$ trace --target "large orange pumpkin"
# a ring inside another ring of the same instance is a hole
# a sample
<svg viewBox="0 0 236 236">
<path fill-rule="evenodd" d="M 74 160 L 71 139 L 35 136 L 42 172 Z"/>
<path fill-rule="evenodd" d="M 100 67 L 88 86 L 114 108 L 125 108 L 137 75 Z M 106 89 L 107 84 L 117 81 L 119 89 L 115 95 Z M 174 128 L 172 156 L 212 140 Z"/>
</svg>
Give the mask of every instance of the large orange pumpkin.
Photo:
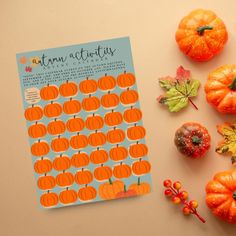
<svg viewBox="0 0 236 236">
<path fill-rule="evenodd" d="M 75 190 L 71 189 L 66 188 L 68 189 L 62 191 L 61 193 L 60 191 L 59 198 L 60 202 L 63 204 L 71 204 L 77 201 L 77 194 Z"/>
<path fill-rule="evenodd" d="M 213 213 L 213 214 L 230 223 L 235 224 L 236 224 L 236 169 L 233 169 L 233 170 L 217 173 L 214 177 L 206 186 L 206 203 Z"/>
<path fill-rule="evenodd" d="M 36 173 L 41 174 L 47 173 L 51 171 L 52 169 L 52 164 L 51 160 L 46 158 L 47 159 L 43 158 L 39 160 L 37 160 L 34 164 L 34 169 Z"/>
<path fill-rule="evenodd" d="M 116 126 L 121 124 L 123 120 L 122 114 L 120 112 L 116 111 L 111 110 L 113 111 L 112 112 L 106 113 L 104 119 L 104 120 L 106 124 L 106 125 L 111 126 Z"/>
<path fill-rule="evenodd" d="M 71 137 L 70 140 L 70 146 L 74 149 L 80 149 L 85 148 L 88 144 L 88 140 L 86 136 L 82 134 L 77 133 L 79 134 L 76 135 Z"/>
<path fill-rule="evenodd" d="M 113 144 L 118 143 L 120 143 L 124 141 L 125 137 L 125 133 L 122 129 L 118 129 L 114 128 L 115 129 L 110 130 L 107 132 L 107 136 L 106 137 L 108 142 Z"/>
<path fill-rule="evenodd" d="M 131 105 L 131 108 L 126 110 L 125 111 L 123 115 L 124 119 L 127 123 L 135 123 L 139 121 L 139 119 L 140 121 L 142 117 L 142 113 L 140 109 L 136 108 L 133 108 Z"/>
<path fill-rule="evenodd" d="M 24 115 L 26 119 L 26 120 L 30 121 L 34 121 L 39 120 L 43 117 L 43 111 L 41 107 L 40 106 L 36 106 L 32 105 L 32 107 L 28 107 L 25 111 Z"/>
<path fill-rule="evenodd" d="M 53 161 L 53 168 L 58 171 L 61 171 L 69 169 L 71 165 L 71 162 L 69 157 L 64 155 L 60 155 L 60 156 L 55 158 Z"/>
<path fill-rule="evenodd" d="M 114 93 L 110 93 L 110 92 L 109 90 L 108 94 L 103 95 L 101 98 L 101 103 L 104 108 L 109 108 L 109 109 L 117 107 L 119 103 L 119 97 L 118 95 Z"/>
<path fill-rule="evenodd" d="M 56 184 L 55 178 L 52 176 L 48 175 L 48 176 L 46 175 L 44 176 L 40 176 L 38 179 L 37 183 L 38 187 L 42 190 L 49 190 L 54 188 Z"/>
<path fill-rule="evenodd" d="M 81 92 L 81 93 L 85 94 L 89 94 L 93 93 L 97 91 L 97 87 L 98 87 L 96 80 L 92 79 L 89 79 L 87 76 L 87 79 L 80 82 L 79 87 L 79 88 Z"/>
<path fill-rule="evenodd" d="M 100 101 L 97 97 L 89 95 L 89 97 L 83 99 L 82 102 L 82 108 L 86 111 L 90 112 L 91 111 L 95 111 L 99 109 L 100 105 Z"/>
<path fill-rule="evenodd" d="M 140 178 L 139 176 L 138 181 L 138 183 L 131 184 L 128 189 L 130 190 L 134 190 L 137 194 L 138 195 L 142 195 L 150 193 L 151 189 L 151 188 L 149 183 L 144 183 L 146 182 L 141 183 Z"/>
<path fill-rule="evenodd" d="M 127 137 L 131 140 L 139 140 L 145 137 L 146 132 L 144 127 L 142 126 L 136 126 L 136 123 L 135 126 L 131 127 L 130 126 L 127 130 Z"/>
<path fill-rule="evenodd" d="M 217 17 L 215 13 L 209 10 L 198 9 L 191 12 L 181 20 L 177 31 L 175 37 L 179 47 L 181 51 L 185 54 L 190 58 L 196 61 L 206 61 L 210 59 L 216 55 L 221 52 L 228 38 L 228 34 L 224 23 L 221 19 Z"/>
<path fill-rule="evenodd" d="M 208 102 L 213 106 L 220 112 L 223 113 L 236 114 L 236 64 L 234 65 L 225 65 L 220 67 L 212 72 L 208 75 L 208 79 L 205 86 L 206 97 Z"/>
<path fill-rule="evenodd" d="M 81 105 L 79 101 L 77 100 L 72 100 L 72 98 L 69 99 L 71 100 L 64 102 L 63 107 L 63 109 L 64 113 L 69 115 L 79 113 L 81 109 Z"/>
<path fill-rule="evenodd" d="M 66 127 L 63 121 L 55 119 L 55 120 L 50 122 L 47 127 L 47 130 L 49 134 L 54 135 L 59 135 L 65 132 Z"/>
<path fill-rule="evenodd" d="M 110 75 L 105 74 L 105 76 L 101 77 L 98 81 L 98 85 L 99 89 L 103 90 L 104 91 L 110 90 L 114 89 L 116 85 L 116 81 L 114 77 L 112 76 L 108 76 Z"/>
<path fill-rule="evenodd" d="M 84 170 L 83 167 L 81 171 L 77 171 L 77 173 L 75 175 L 75 182 L 80 185 L 88 184 L 92 182 L 93 180 L 93 173 L 92 175 L 91 171 L 87 170 Z"/>
<path fill-rule="evenodd" d="M 97 192 L 95 188 L 91 186 L 85 186 L 87 187 L 80 188 L 78 192 L 78 196 L 81 201 L 87 201 L 92 200 L 96 198 Z"/>
<path fill-rule="evenodd" d="M 62 108 L 60 104 L 59 103 L 55 103 L 51 102 L 51 103 L 46 105 L 44 108 L 44 112 L 45 116 L 49 117 L 47 118 L 57 117 L 61 115 L 62 113 Z"/>
<path fill-rule="evenodd" d="M 108 161 L 108 154 L 106 150 L 102 149 L 97 148 L 99 149 L 92 151 L 90 155 L 90 159 L 93 164 L 100 164 L 104 163 Z"/>
<path fill-rule="evenodd" d="M 88 138 L 88 141 L 90 145 L 95 147 L 99 146 L 103 146 L 106 142 L 106 135 L 104 133 L 95 131 L 95 133 L 91 133 Z"/>
<path fill-rule="evenodd" d="M 110 156 L 111 160 L 116 161 L 121 161 L 127 158 L 128 156 L 128 152 L 126 148 L 122 146 L 118 146 L 118 145 L 115 147 L 111 148 L 109 152 L 109 158 Z"/>
<path fill-rule="evenodd" d="M 47 155 L 50 150 L 50 148 L 47 142 L 46 141 L 42 141 L 38 140 L 38 142 L 34 143 L 31 147 L 31 153 L 35 156 L 42 156 L 40 157 Z"/>
<path fill-rule="evenodd" d="M 148 149 L 146 145 L 145 144 L 141 144 L 137 143 L 138 144 L 134 144 L 129 147 L 129 153 L 132 158 L 139 158 L 143 157 L 147 155 Z"/>
<path fill-rule="evenodd" d="M 47 86 L 43 87 L 40 91 L 40 95 L 42 99 L 47 101 L 48 100 L 53 100 L 57 98 L 59 94 L 58 88 L 54 85 L 50 85 L 48 84 Z"/>
<path fill-rule="evenodd" d="M 120 100 L 122 104 L 126 105 L 130 105 L 135 104 L 138 100 L 138 93 L 134 90 L 129 90 L 129 88 L 125 91 L 123 91 L 120 95 Z"/>
<path fill-rule="evenodd" d="M 66 97 L 71 97 L 76 95 L 78 91 L 78 87 L 77 86 L 74 82 L 69 82 L 67 79 L 66 83 L 65 83 L 61 85 L 60 84 L 59 91 L 61 95 L 61 96 Z"/>
<path fill-rule="evenodd" d="M 123 164 L 122 162 L 118 165 L 114 166 L 113 171 L 113 175 L 118 179 L 124 178 L 128 178 L 131 174 L 131 169 L 129 165 L 125 164 Z"/>
<path fill-rule="evenodd" d="M 57 205 L 58 203 L 58 197 L 56 193 L 51 192 L 47 192 L 47 193 L 42 194 L 40 198 L 40 202 L 42 206 L 47 207 L 52 207 Z"/>
<path fill-rule="evenodd" d="M 132 166 L 132 170 L 134 174 L 139 176 L 142 175 L 146 174 L 150 172 L 151 166 L 149 162 L 145 160 L 141 160 L 141 159 L 138 161 L 133 163 Z"/>
<path fill-rule="evenodd" d="M 124 88 L 130 87 L 134 85 L 135 83 L 135 76 L 131 73 L 127 73 L 125 70 L 124 73 L 119 75 L 117 79 L 117 83 L 119 87 Z"/>
<path fill-rule="evenodd" d="M 101 181 L 107 180 L 111 178 L 112 176 L 112 169 L 108 166 L 103 166 L 102 164 L 102 166 L 95 168 L 94 172 L 94 176 L 96 180 Z"/>
<path fill-rule="evenodd" d="M 52 140 L 51 145 L 52 150 L 55 152 L 66 152 L 64 151 L 68 150 L 69 146 L 69 142 L 68 139 L 64 138 L 65 137 L 60 137 L 60 136 L 59 134 L 58 138 Z"/>
<path fill-rule="evenodd" d="M 31 138 L 40 138 L 46 135 L 47 131 L 45 125 L 42 123 L 38 123 L 36 120 L 36 123 L 32 125 L 28 128 L 28 133 Z"/>
<path fill-rule="evenodd" d="M 83 119 L 79 117 L 75 117 L 74 115 L 74 117 L 70 119 L 66 122 L 66 126 L 69 132 L 79 132 L 84 129 L 84 125 L 85 127 Z"/>
<path fill-rule="evenodd" d="M 78 151 L 80 152 L 73 154 L 72 158 L 71 159 L 71 163 L 74 167 L 78 168 L 86 166 L 89 164 L 89 157 L 87 153 L 83 152 Z"/>
<path fill-rule="evenodd" d="M 74 182 L 74 175 L 72 173 L 68 172 L 64 172 L 59 174 L 56 176 L 56 182 L 58 186 L 62 187 L 66 187 L 71 186 Z"/>
<path fill-rule="evenodd" d="M 85 122 L 85 125 L 87 129 L 92 130 L 97 130 L 102 128 L 104 124 L 103 118 L 99 115 L 97 115 L 93 114 L 92 116 L 88 116 Z"/>
</svg>

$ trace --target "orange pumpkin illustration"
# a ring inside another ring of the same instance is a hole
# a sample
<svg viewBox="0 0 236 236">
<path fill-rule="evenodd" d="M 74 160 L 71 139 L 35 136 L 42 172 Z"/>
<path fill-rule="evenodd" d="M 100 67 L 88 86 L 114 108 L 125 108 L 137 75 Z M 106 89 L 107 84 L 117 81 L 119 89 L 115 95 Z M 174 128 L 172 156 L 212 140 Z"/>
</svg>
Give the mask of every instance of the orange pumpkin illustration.
<svg viewBox="0 0 236 236">
<path fill-rule="evenodd" d="M 127 158 L 128 156 L 128 152 L 126 148 L 122 146 L 118 146 L 118 145 L 115 147 L 111 148 L 109 152 L 109 158 L 110 156 L 111 160 L 116 161 L 121 161 Z"/>
<path fill-rule="evenodd" d="M 99 89 L 103 90 L 104 91 L 110 90 L 114 89 L 116 85 L 116 81 L 114 77 L 112 76 L 108 76 L 110 75 L 105 74 L 105 76 L 101 77 L 98 81 L 98 85 Z"/>
<path fill-rule="evenodd" d="M 62 113 L 62 108 L 60 104 L 59 103 L 55 103 L 51 102 L 52 103 L 48 104 L 44 107 L 44 115 L 49 118 L 57 117 L 61 115 Z"/>
<path fill-rule="evenodd" d="M 51 192 L 47 192 L 47 193 L 42 194 L 40 198 L 40 202 L 42 206 L 47 207 L 52 207 L 57 205 L 58 203 L 58 197 L 56 193 Z"/>
<path fill-rule="evenodd" d="M 146 145 L 145 144 L 141 144 L 137 143 L 138 144 L 134 144 L 129 147 L 129 153 L 132 158 L 139 158 L 143 157 L 147 155 L 148 149 Z"/>
<path fill-rule="evenodd" d="M 32 125 L 28 128 L 28 133 L 31 138 L 40 138 L 45 136 L 47 132 L 45 125 L 42 123 L 38 123 L 36 120 L 36 123 Z"/>
<path fill-rule="evenodd" d="M 84 94 L 89 94 L 93 93 L 97 91 L 97 87 L 98 87 L 96 80 L 92 79 L 89 79 L 87 76 L 86 80 L 81 81 L 79 85 L 80 92 Z"/>
<path fill-rule="evenodd" d="M 78 87 L 77 87 L 76 83 L 72 82 L 69 82 L 67 79 L 66 83 L 60 85 L 59 90 L 61 96 L 66 97 L 72 97 L 76 95 L 78 91 Z"/>
<path fill-rule="evenodd" d="M 82 107 L 84 110 L 89 112 L 90 111 L 95 111 L 99 109 L 100 105 L 100 101 L 97 97 L 89 95 L 89 97 L 83 99 L 82 102 Z"/>
<path fill-rule="evenodd" d="M 72 98 L 69 99 L 71 100 L 64 102 L 63 107 L 63 109 L 64 113 L 69 115 L 79 113 L 81 109 L 81 105 L 79 101 L 77 100 L 72 100 Z"/>
<path fill-rule="evenodd" d="M 139 121 L 139 119 L 140 121 L 142 117 L 142 113 L 140 109 L 136 108 L 133 108 L 131 105 L 131 108 L 126 110 L 125 111 L 123 115 L 124 120 L 128 123 L 135 123 Z"/>
<path fill-rule="evenodd" d="M 47 130 L 49 134 L 54 135 L 59 135 L 65 132 L 66 127 L 63 121 L 55 119 L 55 120 L 50 122 L 47 127 Z"/>
<path fill-rule="evenodd" d="M 104 120 L 106 124 L 106 125 L 111 126 L 116 126 L 121 124 L 123 120 L 122 114 L 120 112 L 116 111 L 111 110 L 113 111 L 112 112 L 106 113 L 104 119 Z"/>
<path fill-rule="evenodd" d="M 59 94 L 59 91 L 57 87 L 53 85 L 49 85 L 49 83 L 47 86 L 43 87 L 40 91 L 40 95 L 42 99 L 47 101 L 49 100 L 53 100 L 57 98 Z"/>
<path fill-rule="evenodd" d="M 71 204 L 76 202 L 77 200 L 77 194 L 75 190 L 71 189 L 70 189 L 66 188 L 68 189 L 62 191 L 61 193 L 60 191 L 59 197 L 59 201 L 63 204 Z"/>
<path fill-rule="evenodd" d="M 85 148 L 88 144 L 88 140 L 86 136 L 82 134 L 77 133 L 79 134 L 76 135 L 71 137 L 70 140 L 70 146 L 74 149 L 80 149 Z"/>
<path fill-rule="evenodd" d="M 106 135 L 104 133 L 95 131 L 95 133 L 91 133 L 88 138 L 88 141 L 90 145 L 95 147 L 99 146 L 103 146 L 106 142 Z"/>
<path fill-rule="evenodd" d="M 93 164 L 100 164 L 104 163 L 108 161 L 108 154 L 106 150 L 102 149 L 97 148 L 99 149 L 92 151 L 90 155 L 90 159 Z"/>
<path fill-rule="evenodd" d="M 111 178 L 112 176 L 112 169 L 108 166 L 103 166 L 102 164 L 102 166 L 95 168 L 94 172 L 94 176 L 96 180 L 101 181 L 107 180 Z"/>
<path fill-rule="evenodd" d="M 99 115 L 97 115 L 93 114 L 92 116 L 88 116 L 85 122 L 85 125 L 87 129 L 92 130 L 97 130 L 102 128 L 104 124 L 103 118 Z"/>
<path fill-rule="evenodd" d="M 22 64 L 26 64 L 27 62 L 27 58 L 24 56 L 20 58 L 20 63 Z"/>
<path fill-rule="evenodd" d="M 130 126 L 127 130 L 127 137 L 131 140 L 139 140 L 145 137 L 146 132 L 144 127 L 142 126 L 137 126 L 135 123 L 135 126 L 131 127 Z"/>
<path fill-rule="evenodd" d="M 122 163 L 122 162 L 118 165 L 114 166 L 113 170 L 113 174 L 115 178 L 119 179 L 124 178 L 128 178 L 131 174 L 131 169 L 129 165 L 125 164 Z"/>
<path fill-rule="evenodd" d="M 32 105 L 32 107 L 27 108 L 25 111 L 24 115 L 26 119 L 26 120 L 30 121 L 34 121 L 39 120 L 43 117 L 43 111 L 41 107 L 40 106 L 36 106 Z"/>
<path fill-rule="evenodd" d="M 140 176 L 138 175 L 143 175 L 149 173 L 151 168 L 151 166 L 149 162 L 145 160 L 141 160 L 141 159 L 138 161 L 133 163 L 132 166 L 132 170 L 134 174 Z"/>
<path fill-rule="evenodd" d="M 130 190 L 134 190 L 137 194 L 138 195 L 142 195 L 150 193 L 151 189 L 150 184 L 148 183 L 142 183 L 140 182 L 140 178 L 138 178 L 138 183 L 131 184 L 128 189 Z"/>
<path fill-rule="evenodd" d="M 81 171 L 77 171 L 77 173 L 75 175 L 75 182 L 80 185 L 88 184 L 92 182 L 93 180 L 93 176 L 91 172 L 92 171 L 86 170 L 84 170 L 83 167 Z"/>
<path fill-rule="evenodd" d="M 126 188 L 126 184 L 124 187 L 124 191 L 120 192 L 116 194 L 116 198 L 124 198 L 128 197 L 137 196 L 137 195 L 136 191 L 131 189 L 127 190 Z"/>
<path fill-rule="evenodd" d="M 88 201 L 92 200 L 96 198 L 97 192 L 95 188 L 91 186 L 85 186 L 87 187 L 80 188 L 78 192 L 78 196 L 81 201 Z"/>
<path fill-rule="evenodd" d="M 50 159 L 47 159 L 43 158 L 39 160 L 37 160 L 34 164 L 34 169 L 36 173 L 41 174 L 47 173 L 51 171 L 52 169 L 52 163 Z"/>
<path fill-rule="evenodd" d="M 125 134 L 123 130 L 119 129 L 116 129 L 115 126 L 113 130 L 109 130 L 107 133 L 107 136 L 106 137 L 108 142 L 113 144 L 118 143 L 119 143 L 123 142 L 125 138 Z"/>
<path fill-rule="evenodd" d="M 81 117 L 75 117 L 74 115 L 74 117 L 70 119 L 66 122 L 66 126 L 69 132 L 79 132 L 84 129 L 85 125 L 83 119 L 79 118 Z"/>
<path fill-rule="evenodd" d="M 74 167 L 78 168 L 86 166 L 89 164 L 89 155 L 88 157 L 87 153 L 83 152 L 78 151 L 80 152 L 73 154 L 71 161 L 71 163 Z"/>
<path fill-rule="evenodd" d="M 131 73 L 127 73 L 125 70 L 124 73 L 119 75 L 117 78 L 117 83 L 119 87 L 123 88 L 127 88 L 133 86 L 135 84 L 135 80 L 136 80 L 134 75 Z"/>
<path fill-rule="evenodd" d="M 61 156 L 57 157 L 53 160 L 53 168 L 58 171 L 63 171 L 69 169 L 71 165 L 71 162 L 69 157 L 65 155 L 59 155 Z"/>
<path fill-rule="evenodd" d="M 54 188 L 56 184 L 55 178 L 53 176 L 49 176 L 45 175 L 46 176 L 40 176 L 38 179 L 37 183 L 38 187 L 42 190 L 49 190 Z"/>
<path fill-rule="evenodd" d="M 66 152 L 64 151 L 68 150 L 69 146 L 69 142 L 68 139 L 64 138 L 65 137 L 60 137 L 60 136 L 59 134 L 58 138 L 52 140 L 51 145 L 52 150 L 55 152 Z"/>
<path fill-rule="evenodd" d="M 74 182 L 74 175 L 72 173 L 68 172 L 64 172 L 59 174 L 56 176 L 56 182 L 58 186 L 63 187 L 71 186 Z"/>
<path fill-rule="evenodd" d="M 134 90 L 129 90 L 129 88 L 125 91 L 123 91 L 120 95 L 120 100 L 122 104 L 126 105 L 130 105 L 135 104 L 138 100 L 138 93 Z"/>
<path fill-rule="evenodd" d="M 118 95 L 114 93 L 110 93 L 110 92 L 109 90 L 108 94 L 103 95 L 101 98 L 101 103 L 104 108 L 114 108 L 118 106 L 119 102 L 119 97 Z"/>
<path fill-rule="evenodd" d="M 41 157 L 47 155 L 50 150 L 50 148 L 47 142 L 38 140 L 38 142 L 34 143 L 31 147 L 31 153 L 35 156 L 39 156 Z"/>
</svg>

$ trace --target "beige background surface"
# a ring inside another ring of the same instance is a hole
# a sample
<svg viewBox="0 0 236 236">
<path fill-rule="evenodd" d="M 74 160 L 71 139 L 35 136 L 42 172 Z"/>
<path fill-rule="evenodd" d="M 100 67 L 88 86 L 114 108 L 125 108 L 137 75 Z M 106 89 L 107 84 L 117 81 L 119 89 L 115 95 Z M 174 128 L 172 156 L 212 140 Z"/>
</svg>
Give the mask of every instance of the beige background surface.
<svg viewBox="0 0 236 236">
<path fill-rule="evenodd" d="M 1 112 L 0 122 L 1 130 L 1 153 L 0 236 L 31 236 L 100 235 L 107 236 L 128 235 L 132 236 L 147 235 L 187 235 L 230 236 L 236 234 L 236 225 L 229 225 L 216 219 L 207 208 L 204 201 L 205 194 L 204 189 L 206 183 L 216 172 L 231 168 L 230 159 L 219 156 L 214 151 L 217 142 L 221 137 L 217 134 L 215 126 L 221 122 L 233 120 L 233 116 L 224 116 L 217 113 L 206 103 L 202 86 L 198 98 L 194 100 L 199 107 L 199 111 L 195 110 L 190 106 L 182 112 L 177 114 L 171 114 L 156 103 L 156 98 L 162 91 L 158 88 L 157 77 L 165 75 L 174 75 L 177 66 L 181 64 L 192 71 L 195 77 L 205 83 L 208 72 L 223 64 L 235 62 L 236 42 L 236 33 L 235 0 L 206 0 L 202 1 L 186 0 L 179 1 L 161 0 L 130 1 L 126 0 L 104 0 L 96 1 L 69 0 L 65 1 L 53 0 L 43 0 L 39 1 L 27 0 L 0 0 L 0 27 L 1 31 L 0 44 L 1 49 L 0 54 L 1 82 L 0 90 Z M 113 38 L 124 36 L 130 36 L 137 79 L 143 113 L 143 119 L 147 132 L 147 141 L 150 151 L 149 157 L 152 164 L 152 174 L 154 191 L 150 195 L 138 198 L 98 203 L 47 211 L 43 211 L 38 208 L 36 194 L 36 186 L 34 180 L 21 99 L 20 88 L 15 58 L 16 52 L 27 51 Z M 199 7 L 215 10 L 224 20 L 229 30 L 229 42 L 221 55 L 207 63 L 193 63 L 178 51 L 174 36 L 179 20 L 191 10 Z M 212 136 L 212 147 L 205 159 L 197 160 L 190 160 L 183 157 L 178 154 L 173 143 L 173 136 L 176 129 L 185 121 L 198 121 L 207 127 Z M 167 201 L 163 195 L 162 181 L 166 178 L 181 180 L 191 196 L 199 201 L 199 211 L 207 220 L 207 224 L 203 224 L 194 217 L 183 217 L 180 209 Z"/>
</svg>

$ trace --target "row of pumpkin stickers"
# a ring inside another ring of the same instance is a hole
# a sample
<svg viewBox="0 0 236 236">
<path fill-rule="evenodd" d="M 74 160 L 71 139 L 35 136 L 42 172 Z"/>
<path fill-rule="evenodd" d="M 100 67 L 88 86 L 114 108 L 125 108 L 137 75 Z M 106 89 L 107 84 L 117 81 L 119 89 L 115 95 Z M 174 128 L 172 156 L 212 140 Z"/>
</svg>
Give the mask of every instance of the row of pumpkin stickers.
<svg viewBox="0 0 236 236">
<path fill-rule="evenodd" d="M 151 168 L 150 164 L 145 158 L 148 151 L 147 145 L 141 141 L 145 136 L 145 129 L 137 123 L 143 118 L 140 109 L 134 106 L 138 100 L 138 93 L 131 88 L 135 83 L 135 78 L 133 74 L 124 72 L 115 79 L 113 76 L 106 75 L 97 80 L 89 78 L 84 79 L 77 85 L 75 82 L 67 81 L 58 87 L 54 85 L 49 84 L 41 88 L 40 93 L 41 99 L 49 102 L 43 108 L 37 105 L 32 105 L 25 110 L 25 117 L 30 123 L 28 130 L 29 135 L 34 141 L 31 147 L 31 153 L 36 159 L 34 162 L 34 170 L 39 176 L 37 180 L 38 188 L 43 191 L 40 200 L 41 205 L 45 207 L 53 207 L 57 206 L 59 202 L 64 205 L 71 204 L 78 204 L 94 200 L 98 196 L 104 200 L 145 194 L 150 192 L 150 187 L 149 183 L 141 181 L 141 176 L 148 174 Z M 126 186 L 122 179 L 128 178 L 133 175 L 137 177 L 136 182 Z M 95 113 L 102 105 L 108 112 L 103 116 Z M 126 132 L 118 127 L 123 122 L 130 124 Z M 56 102 L 59 96 L 69 99 L 62 105 Z M 113 93 L 113 89 L 118 85 L 123 90 L 119 95 Z M 115 110 L 119 103 L 126 107 L 123 113 Z M 51 135 L 52 139 L 50 145 L 42 138 L 46 135 Z M 94 95 L 99 88 L 104 93 L 100 99 Z M 63 112 L 70 117 L 65 122 L 59 118 Z M 85 97 L 80 101 L 75 98 L 79 90 Z M 87 117 L 83 120 L 79 115 L 82 108 L 87 114 Z M 126 137 L 131 143 L 130 147 L 125 147 L 122 144 Z M 66 155 L 67 150 L 71 147 L 76 152 L 71 156 Z M 40 121 L 45 116 L 50 120 L 47 126 Z M 112 146 L 110 150 L 105 150 L 103 147 L 107 141 Z M 106 133 L 99 131 L 105 125 L 111 129 Z M 63 137 L 63 133 L 67 130 L 71 135 L 70 139 Z M 89 144 L 94 149 L 89 153 L 84 151 Z M 85 128 L 91 131 L 88 135 L 80 133 Z M 62 189 L 59 194 L 52 190 L 57 186 Z M 127 158 L 132 158 L 132 165 L 124 163 Z M 89 170 L 89 163 L 96 165 L 94 171 Z M 100 184 L 98 188 L 92 186 L 94 179 Z M 51 170 L 59 172 L 56 176 L 50 175 Z M 70 188 L 75 182 L 78 186 L 77 190 Z M 51 149 L 55 156 L 51 157 L 47 156 Z M 113 166 L 106 165 L 108 160 L 112 160 Z M 70 171 L 71 167 L 76 168 L 76 174 Z"/>
</svg>

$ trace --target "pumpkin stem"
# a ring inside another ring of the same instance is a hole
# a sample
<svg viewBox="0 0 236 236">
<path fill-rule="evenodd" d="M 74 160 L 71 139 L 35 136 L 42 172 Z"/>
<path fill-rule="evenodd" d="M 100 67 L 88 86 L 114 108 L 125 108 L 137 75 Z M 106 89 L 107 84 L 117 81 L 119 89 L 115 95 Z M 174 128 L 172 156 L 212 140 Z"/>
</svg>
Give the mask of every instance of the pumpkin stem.
<svg viewBox="0 0 236 236">
<path fill-rule="evenodd" d="M 105 73 L 105 76 L 107 76 L 107 73 Z"/>
<path fill-rule="evenodd" d="M 197 28 L 197 31 L 200 36 L 203 36 L 204 35 L 204 31 L 207 30 L 211 30 L 214 28 L 211 26 L 206 26 L 208 25 L 204 26 L 201 26 Z"/>
<path fill-rule="evenodd" d="M 138 185 L 140 185 L 141 181 L 139 176 L 138 179 Z"/>
<path fill-rule="evenodd" d="M 236 189 L 233 193 L 233 197 L 236 202 Z"/>
<path fill-rule="evenodd" d="M 126 193 L 127 192 L 126 185 L 124 185 L 124 192 Z"/>
<path fill-rule="evenodd" d="M 112 184 L 114 183 L 112 181 L 110 177 L 109 179 L 109 183 Z"/>
<path fill-rule="evenodd" d="M 192 139 L 192 143 L 195 145 L 199 145 L 201 143 L 201 139 L 199 137 L 195 136 L 193 136 Z"/>
<path fill-rule="evenodd" d="M 234 78 L 231 84 L 228 86 L 231 90 L 235 91 L 236 89 L 236 78 Z"/>
</svg>

